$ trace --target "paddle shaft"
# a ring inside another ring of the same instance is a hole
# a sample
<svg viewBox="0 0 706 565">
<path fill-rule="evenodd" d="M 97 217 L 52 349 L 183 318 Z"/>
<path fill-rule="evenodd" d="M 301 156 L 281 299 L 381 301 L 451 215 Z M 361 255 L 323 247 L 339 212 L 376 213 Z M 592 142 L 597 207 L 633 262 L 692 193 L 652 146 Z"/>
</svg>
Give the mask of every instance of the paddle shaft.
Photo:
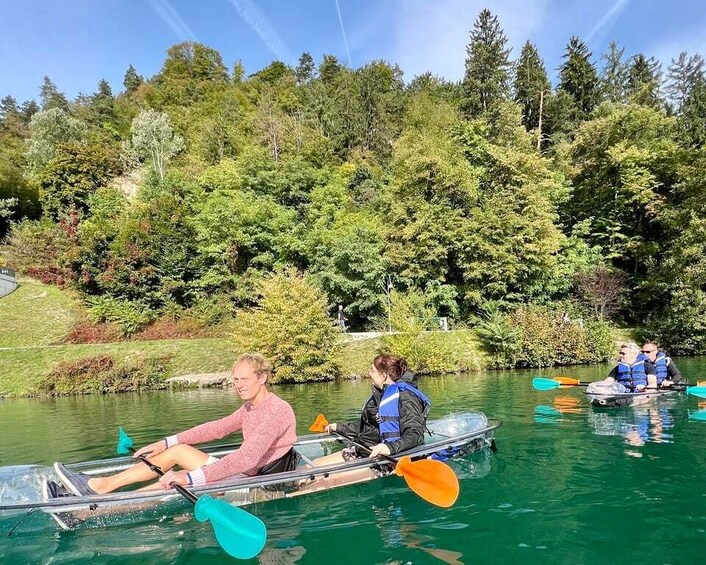
<svg viewBox="0 0 706 565">
<path fill-rule="evenodd" d="M 170 485 L 189 501 L 195 505 L 198 499 L 196 495 L 178 483 L 173 482 Z M 165 475 L 164 471 L 158 466 L 149 461 L 144 455 L 141 455 L 137 458 L 151 469 L 154 472 L 161 477 Z M 131 452 L 135 454 L 136 450 L 133 447 L 129 447 Z"/>
<path fill-rule="evenodd" d="M 353 440 L 343 433 L 338 431 L 334 431 L 335 434 L 345 439 L 354 445 L 370 453 L 371 449 Z M 382 454 L 377 455 L 383 459 L 387 460 L 387 461 L 396 465 L 399 461 L 389 456 Z"/>
</svg>

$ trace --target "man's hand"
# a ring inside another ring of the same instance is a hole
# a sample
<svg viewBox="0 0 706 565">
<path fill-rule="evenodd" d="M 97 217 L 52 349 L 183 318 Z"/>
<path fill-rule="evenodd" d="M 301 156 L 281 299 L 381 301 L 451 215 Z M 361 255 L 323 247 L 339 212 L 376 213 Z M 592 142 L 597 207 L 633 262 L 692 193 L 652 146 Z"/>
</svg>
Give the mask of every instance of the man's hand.
<svg viewBox="0 0 706 565">
<path fill-rule="evenodd" d="M 663 380 L 660 386 L 663 388 L 671 387 L 673 385 L 673 381 L 664 379 L 666 380 Z"/>
<path fill-rule="evenodd" d="M 133 458 L 137 458 L 142 455 L 146 457 L 155 456 L 163 452 L 167 449 L 165 440 L 161 440 L 143 447 L 134 453 Z"/>
<path fill-rule="evenodd" d="M 336 432 L 337 430 L 337 424 L 335 423 L 331 423 L 326 426 L 325 426 L 324 430 L 330 434 L 332 434 Z"/>
<path fill-rule="evenodd" d="M 172 483 L 176 483 L 183 486 L 188 486 L 190 483 L 187 475 L 187 471 L 170 471 L 172 470 L 166 472 L 164 476 L 160 478 L 159 482 L 163 489 L 169 489 L 171 488 Z"/>
</svg>

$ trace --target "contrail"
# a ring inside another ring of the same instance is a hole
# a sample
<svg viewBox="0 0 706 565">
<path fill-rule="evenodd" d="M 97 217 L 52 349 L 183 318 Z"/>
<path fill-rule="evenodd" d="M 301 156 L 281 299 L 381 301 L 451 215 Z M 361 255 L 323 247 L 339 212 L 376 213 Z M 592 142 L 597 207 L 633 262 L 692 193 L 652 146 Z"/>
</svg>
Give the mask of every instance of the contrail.
<svg viewBox="0 0 706 565">
<path fill-rule="evenodd" d="M 243 20 L 255 31 L 262 41 L 279 60 L 287 64 L 292 64 L 294 58 L 289 50 L 275 30 L 265 15 L 249 0 L 230 0 L 233 6 Z"/>
<path fill-rule="evenodd" d="M 197 41 L 196 36 L 190 28 L 171 5 L 169 0 L 149 0 L 149 4 L 157 14 L 182 41 L 188 40 L 193 41 Z"/>
<path fill-rule="evenodd" d="M 631 0 L 617 0 L 613 6 L 607 11 L 601 19 L 587 35 L 585 41 L 587 43 L 591 41 L 606 25 L 611 18 L 623 11 L 630 1 Z"/>
<path fill-rule="evenodd" d="M 352 68 L 351 58 L 348 45 L 347 38 L 343 22 L 338 0 L 335 0 L 338 16 L 342 34 L 348 62 L 348 67 Z"/>
</svg>

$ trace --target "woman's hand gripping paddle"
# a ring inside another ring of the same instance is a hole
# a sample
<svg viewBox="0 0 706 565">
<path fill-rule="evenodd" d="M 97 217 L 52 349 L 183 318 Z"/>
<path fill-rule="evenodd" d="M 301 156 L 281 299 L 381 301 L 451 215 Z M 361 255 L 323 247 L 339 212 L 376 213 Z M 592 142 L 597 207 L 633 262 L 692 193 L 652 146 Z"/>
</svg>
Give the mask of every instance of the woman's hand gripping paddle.
<svg viewBox="0 0 706 565">
<path fill-rule="evenodd" d="M 459 481 L 452 468 L 440 461 L 428 459 L 424 459 L 413 461 L 407 455 L 397 459 L 383 455 L 379 456 L 395 465 L 395 473 L 404 478 L 410 489 L 423 499 L 435 505 L 442 507 L 451 507 L 457 499 L 459 494 Z M 313 432 L 324 432 L 328 422 L 323 414 L 319 414 L 309 430 Z M 363 450 L 369 453 L 370 449 L 352 440 L 340 432 L 333 432 Z"/>
<path fill-rule="evenodd" d="M 256 556 L 264 547 L 267 537 L 266 525 L 257 517 L 236 506 L 219 499 L 215 499 L 207 495 L 196 496 L 193 492 L 176 483 L 171 483 L 173 487 L 183 496 L 195 505 L 194 517 L 201 522 L 209 521 L 213 528 L 216 539 L 225 552 L 238 559 L 249 559 Z M 123 455 L 135 452 L 132 439 L 125 433 L 124 429 L 120 426 L 117 453 Z M 163 470 L 142 455 L 138 458 L 155 473 L 160 476 L 164 475 Z"/>
</svg>

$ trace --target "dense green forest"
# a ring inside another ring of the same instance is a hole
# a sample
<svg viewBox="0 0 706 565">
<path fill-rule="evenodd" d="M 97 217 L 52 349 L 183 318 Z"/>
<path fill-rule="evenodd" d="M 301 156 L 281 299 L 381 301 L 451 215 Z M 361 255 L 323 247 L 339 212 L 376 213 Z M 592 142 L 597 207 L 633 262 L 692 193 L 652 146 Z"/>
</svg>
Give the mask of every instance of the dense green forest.
<svg viewBox="0 0 706 565">
<path fill-rule="evenodd" d="M 249 75 L 239 61 L 229 69 L 217 51 L 192 41 L 170 47 L 159 74 L 147 79 L 130 65 L 118 94 L 102 79 L 95 93 L 70 100 L 45 76 L 39 103 L 4 97 L 0 103 L 0 229 L 2 262 L 32 277 L 81 292 L 97 322 L 109 323 L 126 336 L 167 318 L 189 320 L 207 329 L 260 303 L 263 283 L 272 274 L 305 273 L 333 318 L 341 304 L 352 329 L 386 328 L 391 299 L 434 324 L 433 317 L 446 316 L 453 327 L 473 327 L 503 365 L 539 363 L 517 353 L 518 330 L 534 352 L 542 348 L 544 329 L 563 318 L 604 339 L 606 322 L 634 327 L 678 353 L 706 353 L 706 79 L 701 55 L 682 53 L 668 65 L 611 43 L 606 53 L 595 57 L 580 38 L 570 37 L 553 86 L 537 48 L 528 41 L 517 55 L 511 52 L 498 19 L 484 9 L 470 31 L 464 79 L 456 84 L 428 73 L 406 80 L 397 65 L 377 60 L 352 70 L 330 55 L 317 62 L 305 52 L 294 69 L 278 61 Z M 575 359 L 595 360 L 595 352 Z"/>
</svg>

